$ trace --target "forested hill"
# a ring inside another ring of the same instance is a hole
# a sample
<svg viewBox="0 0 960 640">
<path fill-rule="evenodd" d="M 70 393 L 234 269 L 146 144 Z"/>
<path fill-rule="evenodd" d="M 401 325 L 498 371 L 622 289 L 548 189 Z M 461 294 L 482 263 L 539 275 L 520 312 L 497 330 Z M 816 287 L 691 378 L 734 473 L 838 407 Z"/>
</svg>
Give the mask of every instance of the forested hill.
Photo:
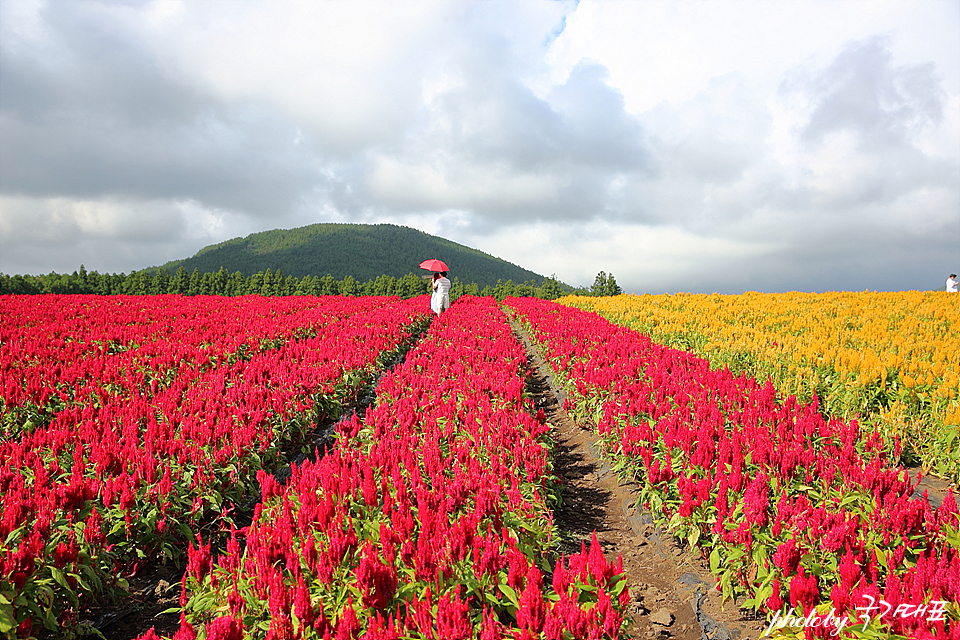
<svg viewBox="0 0 960 640">
<path fill-rule="evenodd" d="M 475 282 L 481 287 L 511 280 L 516 283 L 543 280 L 543 276 L 472 248 L 410 228 L 389 224 L 374 225 L 323 223 L 294 229 L 266 231 L 208 246 L 193 257 L 161 265 L 172 274 L 181 266 L 190 274 L 196 268 L 200 273 L 216 272 L 222 267 L 229 273 L 240 271 L 245 277 L 269 269 L 300 278 L 308 275 L 322 277 L 328 274 L 339 280 L 349 275 L 362 283 L 384 274 L 398 278 L 410 273 L 425 274 L 418 266 L 425 259 L 440 258 L 450 267 L 450 279 L 454 277 L 465 283 Z"/>
</svg>

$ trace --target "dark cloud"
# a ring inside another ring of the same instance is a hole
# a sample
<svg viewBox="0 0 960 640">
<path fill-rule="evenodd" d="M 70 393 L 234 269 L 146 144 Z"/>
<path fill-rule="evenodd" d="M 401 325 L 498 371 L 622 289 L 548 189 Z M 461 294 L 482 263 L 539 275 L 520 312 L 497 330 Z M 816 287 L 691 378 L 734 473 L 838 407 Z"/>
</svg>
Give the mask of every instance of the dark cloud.
<svg viewBox="0 0 960 640">
<path fill-rule="evenodd" d="M 635 117 L 625 112 L 623 96 L 604 82 L 606 69 L 594 63 L 583 63 L 574 69 L 565 83 L 541 99 L 516 76 L 492 72 L 497 66 L 465 66 L 465 83 L 440 95 L 431 111 L 431 128 L 422 141 L 423 146 L 455 153 L 459 159 L 479 164 L 504 163 L 512 170 L 525 172 L 554 171 L 572 167 L 603 171 L 616 170 L 642 170 L 647 159 L 642 128 Z"/>
<path fill-rule="evenodd" d="M 567 140 L 566 151 L 571 162 L 578 165 L 604 170 L 627 171 L 645 171 L 650 161 L 649 154 L 645 146 L 646 137 L 638 119 L 626 111 L 622 93 L 606 84 L 607 69 L 596 63 L 585 62 L 576 66 L 565 83 L 551 92 L 551 103 L 560 114 L 565 127 Z"/>
<path fill-rule="evenodd" d="M 644 131 L 636 117 L 626 112 L 622 95 L 605 83 L 605 69 L 591 62 L 576 66 L 565 83 L 541 97 L 517 77 L 487 59 L 486 50 L 496 59 L 495 47 L 489 43 L 471 50 L 466 59 L 459 61 L 460 82 L 440 93 L 428 106 L 422 126 L 412 132 L 405 145 L 391 149 L 383 155 L 400 167 L 422 167 L 443 184 L 442 188 L 428 184 L 365 194 L 390 210 L 463 209 L 475 214 L 474 228 L 481 229 L 516 221 L 589 219 L 608 210 L 607 195 L 613 182 L 625 173 L 650 174 L 652 158 L 647 148 Z M 410 172 L 412 183 L 424 173 Z M 476 188 L 489 183 L 489 189 Z"/>
<path fill-rule="evenodd" d="M 757 272 L 752 281 L 762 285 L 756 290 L 853 291 L 931 290 L 941 288 L 948 272 L 939 273 L 956 258 L 956 242 L 947 235 L 935 240 L 925 234 L 892 233 L 879 227 L 861 226 L 845 228 L 841 225 L 802 235 L 802 242 L 794 242 L 764 262 L 763 267 L 771 273 L 767 278 Z M 852 251 L 857 246 L 870 248 L 866 251 Z M 772 287 L 778 280 L 780 284 L 778 290 Z"/>
<path fill-rule="evenodd" d="M 6 192 L 21 195 L 91 198 L 112 196 L 201 200 L 209 206 L 247 212 L 253 215 L 272 215 L 290 208 L 302 191 L 318 180 L 309 158 L 293 146 L 294 129 L 271 121 L 237 122 L 235 112 L 226 120 L 211 113 L 190 126 L 167 128 L 119 129 L 110 122 L 94 118 L 51 118 L 43 122 L 16 121 L 3 114 L 3 135 L 0 167 Z"/>
<path fill-rule="evenodd" d="M 813 95 L 816 101 L 809 120 L 800 132 L 800 139 L 811 144 L 822 142 L 829 134 L 844 131 L 855 132 L 866 151 L 874 151 L 909 146 L 909 136 L 931 125 L 939 124 L 943 118 L 943 99 L 942 80 L 932 63 L 913 66 L 893 66 L 888 37 L 876 37 L 852 45 L 842 52 L 830 66 L 815 76 L 785 86 L 786 90 L 800 91 Z"/>
<path fill-rule="evenodd" d="M 42 15 L 55 56 L 45 48 L 16 47 L 0 49 L 0 172 L 5 193 L 43 197 L 98 197 L 194 199 L 213 207 L 237 210 L 254 215 L 273 215 L 289 210 L 318 178 L 311 156 L 295 143 L 298 130 L 292 123 L 252 102 L 227 104 L 166 74 L 151 53 L 117 22 L 116 16 L 86 3 L 50 3 Z"/>
<path fill-rule="evenodd" d="M 811 106 L 796 128 L 799 148 L 814 160 L 834 161 L 832 171 L 824 171 L 818 188 L 804 187 L 782 190 L 790 206 L 824 210 L 834 217 L 858 217 L 861 224 L 872 224 L 864 208 L 893 205 L 929 191 L 946 191 L 956 202 L 960 167 L 956 156 L 931 153 L 922 142 L 943 123 L 946 98 L 940 77 L 932 64 L 894 66 L 888 38 L 876 37 L 849 46 L 827 67 L 814 73 L 806 69 L 782 84 L 780 94 L 786 101 Z"/>
<path fill-rule="evenodd" d="M 543 171 L 552 167 L 564 152 L 564 128 L 560 116 L 548 102 L 539 98 L 515 78 L 478 74 L 470 76 L 462 86 L 449 90 L 438 97 L 431 109 L 429 127 L 416 145 L 404 151 L 429 154 L 430 150 L 446 152 L 457 160 L 479 165 L 506 164 L 512 171 L 531 172 Z"/>
<path fill-rule="evenodd" d="M 90 117 L 110 122 L 117 128 L 170 125 L 190 120 L 209 105 L 209 98 L 164 73 L 152 53 L 119 23 L 115 14 L 104 12 L 100 5 L 91 3 L 50 3 L 43 6 L 38 16 L 43 26 L 43 39 L 26 42 L 0 42 L 3 85 L 0 100 L 3 111 L 19 120 L 47 122 L 53 119 L 73 119 L 78 124 Z"/>
</svg>

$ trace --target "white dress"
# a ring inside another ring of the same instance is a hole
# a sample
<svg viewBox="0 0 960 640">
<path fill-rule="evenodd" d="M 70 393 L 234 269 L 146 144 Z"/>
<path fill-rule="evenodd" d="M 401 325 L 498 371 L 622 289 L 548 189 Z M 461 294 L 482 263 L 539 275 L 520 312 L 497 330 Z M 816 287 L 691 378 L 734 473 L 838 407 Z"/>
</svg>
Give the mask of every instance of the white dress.
<svg viewBox="0 0 960 640">
<path fill-rule="evenodd" d="M 450 307 L 449 293 L 451 285 L 451 281 L 444 276 L 432 282 L 433 292 L 431 298 L 431 308 L 434 313 L 439 314 Z"/>
</svg>

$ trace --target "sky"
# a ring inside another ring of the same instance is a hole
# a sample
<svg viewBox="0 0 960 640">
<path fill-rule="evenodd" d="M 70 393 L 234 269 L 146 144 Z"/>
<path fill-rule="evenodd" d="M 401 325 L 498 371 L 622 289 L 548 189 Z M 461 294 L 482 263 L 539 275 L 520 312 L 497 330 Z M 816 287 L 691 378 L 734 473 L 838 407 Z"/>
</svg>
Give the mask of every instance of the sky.
<svg viewBox="0 0 960 640">
<path fill-rule="evenodd" d="M 464 244 L 574 286 L 588 286 L 604 270 L 628 293 L 942 290 L 947 274 L 960 272 L 960 0 L 557 0 L 327 0 L 3 0 L 0 4 L 0 273 L 13 274 L 132 271 L 191 256 L 204 246 L 261 231 L 325 222 L 402 224 Z"/>
</svg>

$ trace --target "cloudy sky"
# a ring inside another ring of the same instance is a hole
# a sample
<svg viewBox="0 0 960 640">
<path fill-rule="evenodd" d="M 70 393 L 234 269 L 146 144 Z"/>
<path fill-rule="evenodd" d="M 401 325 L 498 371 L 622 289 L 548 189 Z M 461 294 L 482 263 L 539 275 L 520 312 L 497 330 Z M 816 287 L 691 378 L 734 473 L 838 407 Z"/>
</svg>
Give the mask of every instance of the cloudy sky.
<svg viewBox="0 0 960 640">
<path fill-rule="evenodd" d="M 129 271 L 192 255 L 205 245 L 259 231 L 325 222 L 398 223 L 457 241 L 574 285 L 589 285 L 602 269 L 633 293 L 934 289 L 960 267 L 960 0 L 684 0 L 582 1 L 4 0 L 0 3 L 0 273 L 34 274 L 77 270 Z"/>
</svg>

